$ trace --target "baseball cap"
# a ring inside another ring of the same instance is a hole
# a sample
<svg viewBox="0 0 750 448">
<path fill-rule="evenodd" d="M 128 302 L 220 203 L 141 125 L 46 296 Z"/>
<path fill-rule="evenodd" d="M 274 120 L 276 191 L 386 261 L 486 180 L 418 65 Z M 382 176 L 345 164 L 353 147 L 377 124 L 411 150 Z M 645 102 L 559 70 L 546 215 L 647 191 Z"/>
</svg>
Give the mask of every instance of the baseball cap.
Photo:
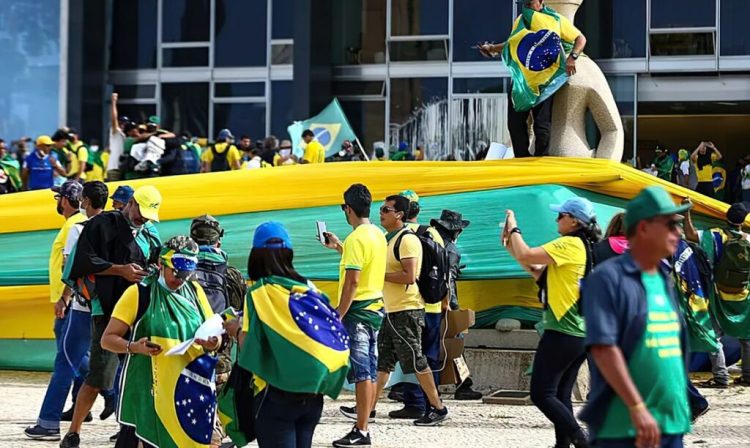
<svg viewBox="0 0 750 448">
<path fill-rule="evenodd" d="M 411 202 L 419 204 L 419 197 L 415 191 L 411 190 L 405 190 L 401 192 L 400 191 L 399 196 L 402 196 L 406 198 Z"/>
<path fill-rule="evenodd" d="M 52 139 L 47 135 L 40 135 L 36 140 L 36 144 L 37 146 L 44 145 L 51 145 L 54 143 Z"/>
<path fill-rule="evenodd" d="M 118 187 L 110 198 L 111 199 L 118 202 L 127 203 L 133 196 L 134 191 L 133 188 L 127 185 L 123 185 Z"/>
<path fill-rule="evenodd" d="M 160 117 L 156 115 L 149 116 L 148 123 L 158 125 L 160 125 Z"/>
<path fill-rule="evenodd" d="M 175 276 L 184 280 L 193 280 L 198 261 L 197 257 L 199 250 L 197 243 L 187 236 L 180 235 L 171 238 L 164 244 L 160 251 L 160 257 L 164 264 L 175 271 Z"/>
<path fill-rule="evenodd" d="M 133 198 L 138 203 L 140 210 L 140 214 L 145 218 L 152 221 L 159 222 L 159 218 L 158 214 L 162 199 L 160 192 L 155 187 L 150 185 L 146 185 L 135 190 L 133 194 Z"/>
<path fill-rule="evenodd" d="M 77 181 L 72 180 L 68 180 L 59 186 L 54 186 L 50 189 L 54 192 L 70 200 L 76 201 L 80 201 L 83 189 L 83 185 Z"/>
<path fill-rule="evenodd" d="M 743 202 L 741 202 L 732 204 L 726 213 L 726 218 L 728 223 L 739 226 L 743 224 L 747 217 L 750 212 L 747 207 Z"/>
<path fill-rule="evenodd" d="M 587 224 L 591 222 L 596 216 L 595 210 L 593 204 L 588 199 L 581 197 L 574 197 L 567 200 L 562 204 L 553 204 L 549 206 L 551 210 L 558 213 L 565 213 L 569 214 L 578 220 Z"/>
<path fill-rule="evenodd" d="M 219 131 L 217 138 L 217 140 L 222 140 L 231 139 L 235 138 L 234 137 L 229 129 L 223 129 Z"/>
<path fill-rule="evenodd" d="M 675 205 L 670 195 L 662 188 L 658 186 L 652 186 L 642 190 L 638 195 L 627 204 L 625 218 L 625 226 L 628 231 L 639 222 L 659 216 L 678 214 L 685 212 L 691 208 L 692 204 Z"/>
<path fill-rule="evenodd" d="M 54 141 L 67 140 L 68 138 L 68 132 L 63 129 L 59 129 L 52 135 L 51 140 Z"/>
<path fill-rule="evenodd" d="M 292 243 L 288 233 L 284 226 L 279 222 L 273 221 L 269 221 L 261 224 L 255 229 L 252 248 L 282 248 L 293 249 Z M 281 242 L 268 243 L 273 239 L 281 240 Z"/>
<path fill-rule="evenodd" d="M 216 220 L 213 216 L 206 214 L 192 220 L 190 230 L 190 237 L 199 244 L 216 244 L 223 236 L 224 232 L 218 220 Z"/>
</svg>

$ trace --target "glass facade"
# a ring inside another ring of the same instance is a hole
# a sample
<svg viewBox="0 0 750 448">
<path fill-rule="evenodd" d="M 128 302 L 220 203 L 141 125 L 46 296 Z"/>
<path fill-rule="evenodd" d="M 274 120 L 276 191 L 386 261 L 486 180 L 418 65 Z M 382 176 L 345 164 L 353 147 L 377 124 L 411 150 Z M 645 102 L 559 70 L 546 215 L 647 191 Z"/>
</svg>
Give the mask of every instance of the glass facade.
<svg viewBox="0 0 750 448">
<path fill-rule="evenodd" d="M 683 0 L 651 0 L 651 28 L 680 28 L 703 27 L 715 27 L 716 5 L 716 0 L 691 0 L 687 3 Z"/>
<path fill-rule="evenodd" d="M 114 0 L 113 9 L 113 17 L 119 18 L 112 23 L 111 69 L 139 69 L 156 68 L 157 36 L 157 3 L 153 0 Z"/>
<path fill-rule="evenodd" d="M 646 47 L 647 23 L 646 18 L 647 4 L 646 0 L 599 0 L 595 1 L 584 1 L 575 17 L 575 25 L 587 36 L 586 54 L 595 59 L 642 58 L 646 56 Z"/>
<path fill-rule="evenodd" d="M 480 61 L 484 59 L 473 46 L 486 41 L 491 42 L 502 42 L 506 40 L 512 29 L 513 18 L 513 3 L 494 0 L 462 0 L 453 2 L 453 61 Z"/>
<path fill-rule="evenodd" d="M 210 36 L 210 22 L 211 14 L 210 7 L 211 0 L 162 0 L 162 42 L 205 42 L 209 40 Z"/>
<path fill-rule="evenodd" d="M 188 132 L 193 136 L 208 136 L 208 131 L 209 83 L 162 83 L 161 88 L 161 126 L 178 134 Z"/>
<path fill-rule="evenodd" d="M 267 42 L 267 1 L 256 1 L 216 0 L 215 7 L 215 35 L 214 39 L 215 51 L 214 67 L 243 67 L 266 66 Z"/>
<path fill-rule="evenodd" d="M 386 0 L 333 0 L 332 17 L 333 34 L 332 39 L 332 52 L 333 64 L 338 65 L 380 64 L 385 62 Z"/>
<path fill-rule="evenodd" d="M 436 35 L 443 35 L 448 34 L 448 0 L 391 0 L 391 36 Z"/>
<path fill-rule="evenodd" d="M 746 17 L 750 17 L 750 2 L 742 0 L 721 0 L 721 18 L 720 22 L 721 44 L 721 55 L 734 56 L 750 55 L 750 35 L 745 28 L 747 25 Z"/>
</svg>

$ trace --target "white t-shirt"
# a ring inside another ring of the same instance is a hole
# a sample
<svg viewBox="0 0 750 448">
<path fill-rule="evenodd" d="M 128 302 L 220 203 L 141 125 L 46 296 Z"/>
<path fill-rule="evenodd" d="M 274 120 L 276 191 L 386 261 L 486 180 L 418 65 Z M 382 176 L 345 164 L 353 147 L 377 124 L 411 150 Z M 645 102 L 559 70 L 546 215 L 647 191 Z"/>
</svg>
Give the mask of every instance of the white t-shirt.
<svg viewBox="0 0 750 448">
<path fill-rule="evenodd" d="M 117 129 L 114 133 L 111 127 L 110 129 L 110 136 L 109 145 L 111 153 L 108 162 L 107 166 L 107 170 L 115 170 L 119 169 L 119 163 L 120 157 L 124 150 L 124 146 L 125 136 L 121 130 Z"/>
<path fill-rule="evenodd" d="M 85 222 L 77 223 L 70 228 L 66 242 L 63 251 L 63 255 L 66 261 L 68 256 L 76 245 L 83 228 Z M 71 309 L 83 312 L 89 313 L 91 312 L 89 307 L 80 304 L 76 297 L 73 297 L 71 301 Z"/>
<path fill-rule="evenodd" d="M 742 173 L 742 189 L 745 190 L 750 190 L 750 164 L 749 164 L 747 165 L 746 165 Z"/>
</svg>

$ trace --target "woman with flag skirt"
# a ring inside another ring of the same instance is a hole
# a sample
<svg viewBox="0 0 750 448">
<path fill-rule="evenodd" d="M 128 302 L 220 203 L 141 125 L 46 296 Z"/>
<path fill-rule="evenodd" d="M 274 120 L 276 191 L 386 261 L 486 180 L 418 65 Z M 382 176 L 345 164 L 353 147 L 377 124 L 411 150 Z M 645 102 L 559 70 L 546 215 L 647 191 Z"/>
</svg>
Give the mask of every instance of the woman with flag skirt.
<svg viewBox="0 0 750 448">
<path fill-rule="evenodd" d="M 581 306 L 580 286 L 582 280 L 593 268 L 592 248 L 601 238 L 601 231 L 597 223 L 593 204 L 585 198 L 573 197 L 562 204 L 549 206 L 557 214 L 557 229 L 561 237 L 534 249 L 527 245 L 512 210 L 506 212 L 506 226 L 503 231 L 502 240 L 511 255 L 536 278 L 540 291 L 539 297 L 544 306 L 543 321 L 544 331 L 535 355 L 530 386 L 531 400 L 553 424 L 555 428 L 556 448 L 569 448 L 572 443 L 575 448 L 587 447 L 587 437 L 574 417 L 571 400 L 572 390 L 577 378 L 579 369 L 586 357 L 584 340 L 585 332 Z"/>
<path fill-rule="evenodd" d="M 192 338 L 199 327 L 214 314 L 201 286 L 191 280 L 197 265 L 198 245 L 187 236 L 175 236 L 161 248 L 158 273 L 128 288 L 115 306 L 112 317 L 102 337 L 102 346 L 108 351 L 128 354 L 121 382 L 121 396 L 118 415 L 123 428 L 115 446 L 119 448 L 156 447 L 204 448 L 209 446 L 214 424 L 216 401 L 214 377 L 216 358 L 208 353 L 220 348 L 221 337 L 212 337 L 207 340 L 196 339 L 184 354 L 167 356 L 165 352 L 177 345 Z"/>
<path fill-rule="evenodd" d="M 323 394 L 335 399 L 340 392 L 349 367 L 349 339 L 337 312 L 330 306 L 328 298 L 295 270 L 293 263 L 293 247 L 287 231 L 280 222 L 265 222 L 256 228 L 248 263 L 248 275 L 252 282 L 246 298 L 242 330 L 227 323 L 228 332 L 240 340 L 239 365 L 254 375 L 253 414 L 255 418 L 255 434 L 260 448 L 307 448 L 311 446 L 314 431 L 322 414 Z"/>
</svg>

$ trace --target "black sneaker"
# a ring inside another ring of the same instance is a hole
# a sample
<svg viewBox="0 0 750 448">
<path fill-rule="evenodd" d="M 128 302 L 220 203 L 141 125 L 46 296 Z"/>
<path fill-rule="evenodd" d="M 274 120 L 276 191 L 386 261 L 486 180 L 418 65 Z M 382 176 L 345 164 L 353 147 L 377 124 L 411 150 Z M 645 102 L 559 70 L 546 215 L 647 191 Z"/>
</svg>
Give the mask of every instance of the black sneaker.
<svg viewBox="0 0 750 448">
<path fill-rule="evenodd" d="M 711 379 L 698 383 L 698 387 L 703 388 L 725 389 L 729 389 L 729 385 L 730 384 L 717 381 L 715 378 L 711 378 Z"/>
<path fill-rule="evenodd" d="M 356 407 L 351 407 L 341 406 L 339 409 L 341 414 L 348 418 L 353 420 L 357 420 L 357 414 Z M 371 410 L 368 422 L 373 423 L 376 416 L 376 410 Z"/>
<path fill-rule="evenodd" d="M 80 439 L 79 434 L 70 432 L 65 435 L 65 436 L 62 440 L 59 446 L 61 448 L 79 448 L 80 444 Z"/>
<path fill-rule="evenodd" d="M 444 421 L 448 419 L 448 410 L 445 406 L 441 411 L 433 407 L 424 416 L 414 421 L 414 425 L 419 426 L 435 426 L 440 424 Z"/>
<path fill-rule="evenodd" d="M 691 423 L 695 423 L 696 420 L 700 417 L 704 415 L 710 410 L 710 407 L 711 406 L 707 405 L 703 408 L 694 410 L 691 411 Z"/>
<path fill-rule="evenodd" d="M 120 431 L 118 431 L 118 432 L 111 436 L 110 435 L 109 441 L 112 442 L 116 442 L 120 434 Z"/>
<path fill-rule="evenodd" d="M 426 410 L 411 406 L 405 406 L 401 409 L 389 412 L 388 417 L 395 419 L 410 419 L 412 420 L 417 419 L 425 415 L 425 411 Z"/>
<path fill-rule="evenodd" d="M 71 406 L 71 408 L 61 414 L 61 421 L 66 421 L 68 422 L 72 421 L 74 410 L 74 406 Z M 84 420 L 84 422 L 90 422 L 93 420 L 92 413 L 91 415 L 90 411 Z"/>
<path fill-rule="evenodd" d="M 61 439 L 59 429 L 55 430 L 49 429 L 44 428 L 38 425 L 28 427 L 24 430 L 24 434 L 28 437 L 35 440 L 52 441 L 57 441 Z"/>
<path fill-rule="evenodd" d="M 737 377 L 733 382 L 734 385 L 739 386 L 750 386 L 750 380 L 743 377 Z"/>
<path fill-rule="evenodd" d="M 100 420 L 105 420 L 115 413 L 115 397 L 113 395 L 105 397 L 105 401 L 104 408 L 100 415 Z"/>
<path fill-rule="evenodd" d="M 352 447 L 371 446 L 371 440 L 369 434 L 364 434 L 355 426 L 346 436 L 340 439 L 333 442 L 333 446 L 341 448 Z"/>
</svg>

